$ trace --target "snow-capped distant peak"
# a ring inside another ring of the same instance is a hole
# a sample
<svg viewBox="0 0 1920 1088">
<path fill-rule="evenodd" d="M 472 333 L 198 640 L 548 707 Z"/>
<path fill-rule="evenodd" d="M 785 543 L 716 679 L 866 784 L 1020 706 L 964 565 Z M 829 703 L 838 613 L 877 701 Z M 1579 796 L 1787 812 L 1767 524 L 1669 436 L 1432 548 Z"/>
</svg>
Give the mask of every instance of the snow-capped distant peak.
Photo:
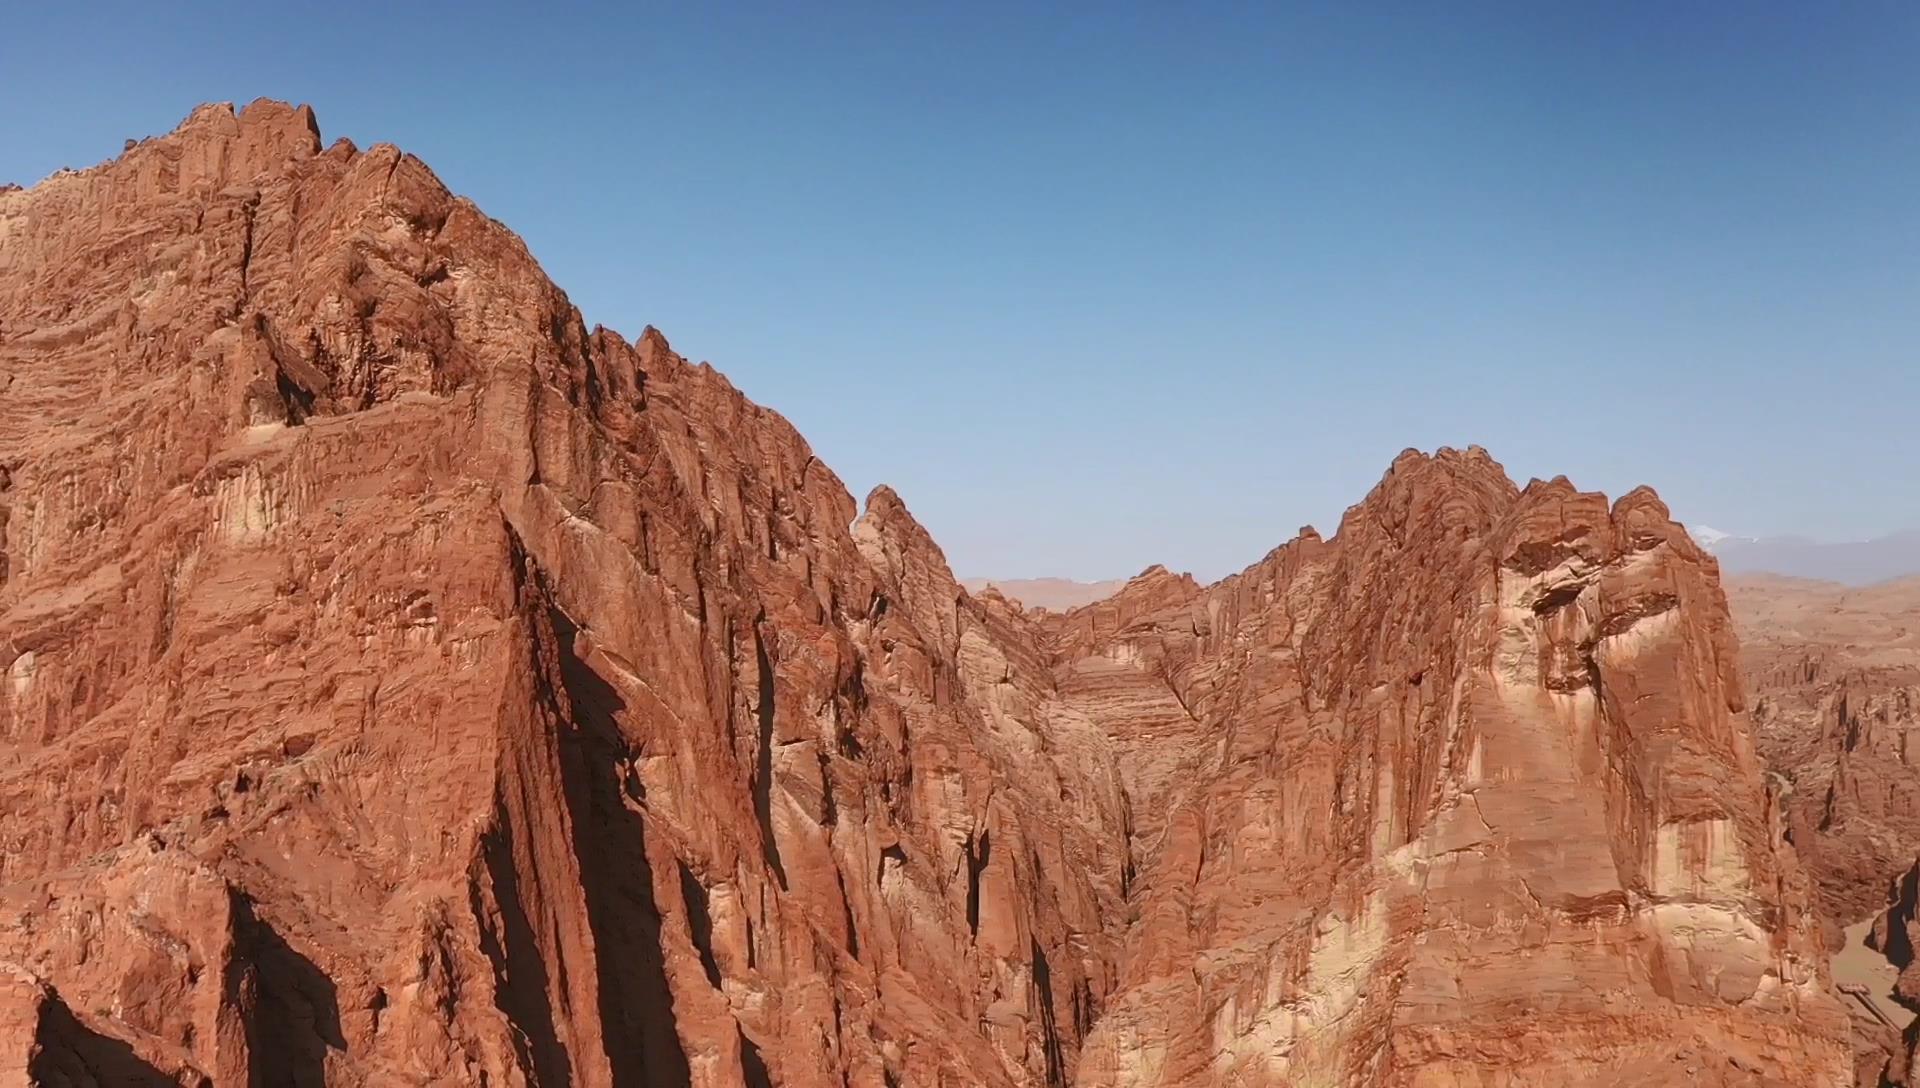
<svg viewBox="0 0 1920 1088">
<path fill-rule="evenodd" d="M 1707 548 L 1712 548 L 1722 541 L 1732 538 L 1732 534 L 1704 525 L 1689 527 L 1690 534 L 1698 543 Z"/>
</svg>

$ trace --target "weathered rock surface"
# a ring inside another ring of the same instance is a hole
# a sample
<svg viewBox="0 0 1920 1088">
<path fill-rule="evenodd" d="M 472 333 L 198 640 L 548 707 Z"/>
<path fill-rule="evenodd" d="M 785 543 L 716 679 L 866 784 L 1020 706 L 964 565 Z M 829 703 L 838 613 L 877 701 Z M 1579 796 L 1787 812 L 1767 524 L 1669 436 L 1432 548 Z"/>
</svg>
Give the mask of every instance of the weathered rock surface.
<svg viewBox="0 0 1920 1088">
<path fill-rule="evenodd" d="M 83 1019 L 107 1009 L 137 1052 L 176 1054 L 221 1083 L 271 1083 L 1022 1083 L 1043 1078 L 1077 1046 L 1089 995 L 1108 990 L 1121 861 L 1118 778 L 1102 749 L 1036 730 L 1021 702 L 1052 682 L 1036 655 L 999 652 L 990 631 L 1011 621 L 958 592 L 938 553 L 897 502 L 877 497 L 856 532 L 854 501 L 790 428 L 648 332 L 636 345 L 586 327 L 516 239 L 394 148 L 322 147 L 308 112 L 260 102 L 239 113 L 212 106 L 110 165 L 0 197 L 0 464 L 6 468 L 0 719 L 0 953 L 52 983 Z"/>
<path fill-rule="evenodd" d="M 1329 541 L 1304 536 L 1235 578 L 1120 628 L 1108 646 L 1166 676 L 1204 734 L 1155 854 L 1144 863 L 1119 991 L 1082 1053 L 1082 1083 L 1474 1084 L 1843 1083 L 1847 1077 L 1844 1017 L 1820 980 L 1823 957 L 1792 857 L 1781 848 L 1745 727 L 1733 642 L 1712 567 L 1649 491 L 1612 504 L 1558 480 L 1518 489 L 1478 450 L 1405 455 Z"/>
<path fill-rule="evenodd" d="M 1789 792 L 1782 803 L 1791 835 L 1818 887 L 1825 912 L 1837 925 L 1849 924 L 1883 908 L 1889 883 L 1920 853 L 1920 579 L 1861 588 L 1778 577 L 1743 576 L 1729 581 L 1729 598 L 1740 629 L 1748 688 L 1753 694 L 1756 743 Z"/>
<path fill-rule="evenodd" d="M 1728 580 L 1728 593 L 1742 641 L 1747 687 L 1753 694 L 1755 739 L 1775 785 L 1789 836 L 1815 883 L 1830 945 L 1848 960 L 1860 956 L 1859 931 L 1901 893 L 1896 886 L 1920 848 L 1920 650 L 1920 579 L 1857 587 L 1774 576 L 1741 576 Z M 1852 996 L 1859 1084 L 1904 1083 L 1908 1047 L 1892 1027 Z M 1865 964 L 1858 979 L 1838 979 L 1845 984 L 1878 989 L 1878 972 Z M 1873 947 L 1889 951 L 1883 923 Z"/>
<path fill-rule="evenodd" d="M 1920 934 L 1920 862 L 1915 862 L 1892 883 L 1886 908 L 1872 919 L 1864 944 L 1879 953 L 1897 974 L 1889 996 L 1904 1008 L 1901 1016 L 1880 1018 L 1879 1031 L 1857 1030 L 1855 1044 L 1859 1084 L 1905 1086 L 1916 1083 L 1915 1074 L 1920 1072 L 1920 1022 L 1912 1015 L 1920 1006 L 1920 956 L 1916 956 Z M 1857 996 L 1851 987 L 1845 988 L 1849 996 Z"/>
<path fill-rule="evenodd" d="M 633 343 L 583 322 L 514 237 L 393 147 L 323 146 L 309 111 L 266 102 L 202 110 L 105 166 L 0 194 L 0 1022 L 0 1074 L 47 1084 L 1220 1085 L 1847 1084 L 1847 1020 L 1826 979 L 1818 926 L 1750 742 L 1735 650 L 1715 569 L 1645 490 L 1610 504 L 1559 481 L 1516 488 L 1481 451 L 1405 454 L 1330 540 L 1308 535 L 1211 588 L 1155 568 L 1101 603 L 1060 616 L 965 592 L 898 496 L 880 488 L 861 509 L 792 429 L 649 330 Z"/>
</svg>

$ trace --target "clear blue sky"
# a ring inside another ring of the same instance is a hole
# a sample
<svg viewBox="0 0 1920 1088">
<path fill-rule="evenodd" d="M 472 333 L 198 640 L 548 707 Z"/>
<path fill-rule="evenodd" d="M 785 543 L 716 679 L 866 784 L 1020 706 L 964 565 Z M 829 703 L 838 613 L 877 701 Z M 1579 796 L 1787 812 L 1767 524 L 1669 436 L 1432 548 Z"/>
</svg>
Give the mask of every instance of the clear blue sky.
<svg viewBox="0 0 1920 1088">
<path fill-rule="evenodd" d="M 1038 5 L 818 5 L 551 12 L 478 3 L 306 6 L 16 7 L 0 44 L 0 180 L 23 181 L 113 156 L 124 138 L 167 131 L 197 102 L 272 96 L 313 104 L 326 136 L 400 143 L 520 234 L 589 318 L 632 335 L 649 323 L 793 420 L 858 495 L 879 481 L 895 484 L 964 574 L 1122 576 L 1158 560 L 1211 577 L 1241 567 L 1309 521 L 1328 530 L 1405 446 L 1485 444 L 1518 479 L 1560 473 L 1613 493 L 1650 481 L 1683 518 L 1729 530 L 1852 538 L 1920 524 L 1920 4 L 1456 4 L 1089 7 L 1041 13 Z"/>
</svg>

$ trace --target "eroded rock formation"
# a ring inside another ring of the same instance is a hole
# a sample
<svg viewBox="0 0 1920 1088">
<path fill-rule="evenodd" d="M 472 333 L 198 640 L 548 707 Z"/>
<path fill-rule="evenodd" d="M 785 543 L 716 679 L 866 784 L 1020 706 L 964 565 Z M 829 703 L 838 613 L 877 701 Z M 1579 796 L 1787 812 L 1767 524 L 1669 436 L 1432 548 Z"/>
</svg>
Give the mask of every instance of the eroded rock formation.
<svg viewBox="0 0 1920 1088">
<path fill-rule="evenodd" d="M 1645 490 L 1612 504 L 1558 481 L 1517 488 L 1482 451 L 1405 454 L 1329 540 L 1308 534 L 1216 586 L 1153 569 L 1107 601 L 1060 616 L 965 592 L 896 494 L 876 490 L 862 509 L 789 426 L 648 330 L 635 343 L 584 323 L 514 237 L 393 147 L 322 146 L 311 112 L 265 102 L 207 108 L 107 165 L 0 197 L 0 979 L 0 1071 L 58 1083 L 641 1085 L 1218 1085 L 1847 1084 L 1848 1042 L 1807 895 L 1755 759 L 1716 570 Z"/>
<path fill-rule="evenodd" d="M 1790 854 L 1782 850 L 1744 726 L 1734 647 L 1711 566 L 1646 490 L 1610 505 L 1559 480 L 1518 489 L 1478 450 L 1404 456 L 1328 542 L 1304 536 L 1242 574 L 1121 629 L 1105 643 L 1109 656 L 1151 662 L 1200 725 L 1164 833 L 1137 891 L 1120 992 L 1082 1055 L 1084 1083 L 1412 1084 L 1841 1083 L 1846 1028 L 1820 980 L 1822 955 Z"/>
<path fill-rule="evenodd" d="M 1748 686 L 1754 697 L 1755 736 L 1763 755 L 1788 790 L 1784 805 L 1791 834 L 1817 885 L 1828 917 L 1844 926 L 1883 908 L 1888 885 L 1920 850 L 1920 622 L 1920 579 L 1861 588 L 1777 577 L 1744 576 L 1730 581 L 1729 592 L 1741 631 Z"/>
<path fill-rule="evenodd" d="M 1908 966 L 1899 942 L 1887 943 L 1884 922 L 1877 941 L 1867 932 L 1890 901 L 1911 897 L 1911 863 L 1920 850 L 1920 747 L 1913 742 L 1920 736 L 1920 582 L 1911 579 L 1862 588 L 1774 576 L 1741 576 L 1729 580 L 1730 603 L 1742 637 L 1747 684 L 1754 697 L 1754 734 L 1780 800 L 1788 833 L 1816 886 L 1830 947 L 1836 950 L 1836 978 L 1842 985 L 1883 995 L 1875 1002 L 1850 992 L 1859 1084 L 1906 1083 L 1907 1050 L 1897 1029 L 1913 1015 L 1884 993 L 1884 967 L 1865 954 L 1872 948 L 1892 954 L 1895 967 Z M 1907 1002 L 1920 996 L 1909 981 Z"/>
</svg>

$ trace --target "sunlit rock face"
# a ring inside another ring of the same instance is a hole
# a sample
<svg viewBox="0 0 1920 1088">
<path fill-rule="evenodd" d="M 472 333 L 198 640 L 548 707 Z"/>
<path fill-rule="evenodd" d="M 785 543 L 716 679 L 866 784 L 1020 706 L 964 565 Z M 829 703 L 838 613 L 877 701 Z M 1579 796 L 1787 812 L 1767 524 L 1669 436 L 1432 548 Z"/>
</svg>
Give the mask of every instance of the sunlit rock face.
<svg viewBox="0 0 1920 1088">
<path fill-rule="evenodd" d="M 1830 949 L 1837 949 L 1835 983 L 1883 992 L 1883 973 L 1909 965 L 1899 940 L 1867 948 L 1864 934 L 1889 907 L 1911 897 L 1910 869 L 1920 846 L 1920 604 L 1920 580 L 1908 579 L 1861 587 L 1768 575 L 1744 575 L 1729 580 L 1728 593 L 1740 640 L 1757 746 L 1766 765 L 1790 841 L 1814 883 Z M 1869 1004 L 1849 993 L 1858 1084 L 1907 1083 L 1909 1043 L 1901 1038 L 1908 1011 Z M 1859 963 L 1858 977 L 1842 979 L 1842 964 Z M 1893 957 L 1892 968 L 1872 955 L 1877 951 Z"/>
<path fill-rule="evenodd" d="M 1236 577 L 1120 628 L 1113 639 L 1153 642 L 1140 652 L 1196 721 L 1158 847 L 1144 860 L 1117 993 L 1081 1055 L 1083 1084 L 1193 1083 L 1479 1085 L 1670 1083 L 1843 1084 L 1849 1079 L 1844 1017 L 1822 981 L 1823 957 L 1802 879 L 1782 844 L 1746 731 L 1736 657 L 1714 568 L 1646 490 L 1612 504 L 1558 480 L 1517 489 L 1482 451 L 1405 454 L 1329 542 L 1303 536 Z"/>
<path fill-rule="evenodd" d="M 1730 581 L 1729 594 L 1741 636 L 1747 688 L 1752 695 L 1755 741 L 1783 793 L 1782 805 L 1793 841 L 1818 890 L 1822 908 L 1836 927 L 1854 923 L 1883 908 L 1890 885 L 1920 851 L 1920 670 L 1920 578 L 1860 587 L 1771 576 L 1745 575 Z"/>
<path fill-rule="evenodd" d="M 1211 588 L 1155 568 L 1106 601 L 1060 616 L 965 592 L 897 494 L 879 489 L 861 507 L 789 426 L 649 330 L 633 343 L 584 323 L 514 237 L 393 147 L 324 146 L 310 112 L 267 102 L 202 110 L 105 166 L 0 194 L 0 1020 L 0 1075 L 46 1084 L 947 1085 L 1847 1084 L 1847 1038 L 1799 877 L 1755 765 L 1717 574 L 1648 491 L 1609 503 L 1559 481 L 1517 489 L 1481 451 L 1405 454 L 1330 540 L 1307 535 Z"/>
</svg>

